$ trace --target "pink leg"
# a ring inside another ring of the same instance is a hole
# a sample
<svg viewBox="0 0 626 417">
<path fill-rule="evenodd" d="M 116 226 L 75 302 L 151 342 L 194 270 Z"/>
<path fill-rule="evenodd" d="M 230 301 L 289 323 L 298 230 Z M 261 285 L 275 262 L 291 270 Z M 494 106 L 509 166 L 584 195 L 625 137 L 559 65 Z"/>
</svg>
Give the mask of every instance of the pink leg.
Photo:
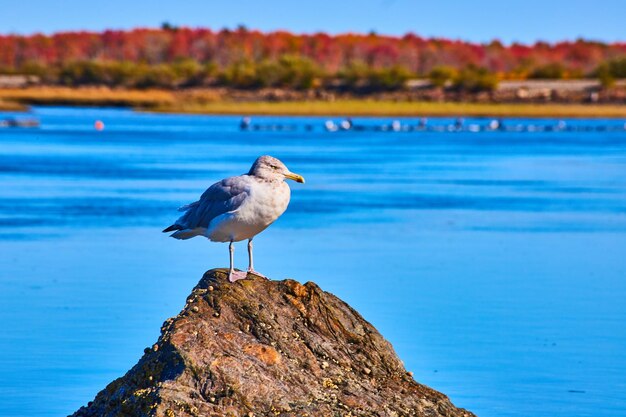
<svg viewBox="0 0 626 417">
<path fill-rule="evenodd" d="M 248 248 L 249 262 L 248 273 L 267 279 L 268 278 L 259 273 L 254 270 L 253 261 L 253 248 L 252 239 L 248 239 Z"/>
<path fill-rule="evenodd" d="M 236 282 L 237 280 L 244 279 L 247 277 L 247 273 L 242 271 L 235 271 L 234 266 L 234 249 L 233 242 L 231 241 L 229 246 L 230 260 L 230 267 L 228 277 L 229 282 Z"/>
</svg>

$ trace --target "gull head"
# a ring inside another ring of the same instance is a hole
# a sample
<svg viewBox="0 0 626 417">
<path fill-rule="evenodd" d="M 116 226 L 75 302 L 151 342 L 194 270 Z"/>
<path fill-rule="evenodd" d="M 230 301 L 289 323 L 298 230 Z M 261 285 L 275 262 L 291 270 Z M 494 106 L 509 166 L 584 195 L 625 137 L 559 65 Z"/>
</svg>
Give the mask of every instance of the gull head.
<svg viewBox="0 0 626 417">
<path fill-rule="evenodd" d="M 301 183 L 305 182 L 304 178 L 300 175 L 290 172 L 283 162 L 278 159 L 271 156 L 260 156 L 253 164 L 248 174 L 262 179 L 271 181 L 278 180 L 291 179 L 297 182 Z"/>
</svg>

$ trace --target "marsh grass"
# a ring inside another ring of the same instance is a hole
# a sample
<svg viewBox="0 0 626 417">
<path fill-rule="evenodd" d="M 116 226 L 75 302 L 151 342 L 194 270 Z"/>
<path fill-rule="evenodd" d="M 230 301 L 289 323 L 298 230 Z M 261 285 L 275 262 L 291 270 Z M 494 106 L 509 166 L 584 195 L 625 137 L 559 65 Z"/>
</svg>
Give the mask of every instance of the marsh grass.
<svg viewBox="0 0 626 417">
<path fill-rule="evenodd" d="M 136 90 L 101 88 L 97 87 L 81 88 L 59 87 L 33 87 L 29 88 L 0 89 L 0 100 L 11 103 L 29 104 L 70 105 L 150 107 L 167 105 L 174 102 L 174 93 L 164 90 Z"/>
<path fill-rule="evenodd" d="M 27 106 L 24 105 L 17 102 L 11 101 L 5 101 L 1 99 L 0 100 L 0 111 L 23 111 L 27 109 Z"/>
<path fill-rule="evenodd" d="M 216 101 L 202 103 L 179 101 L 154 107 L 154 111 L 180 113 L 269 115 L 307 115 L 330 116 L 453 116 L 518 117 L 546 118 L 563 117 L 626 117 L 626 106 L 614 105 L 558 104 L 514 104 L 435 102 L 402 102 L 363 100 L 340 100 L 334 101 L 266 102 L 250 102 Z"/>
<path fill-rule="evenodd" d="M 576 104 L 490 103 L 385 101 L 366 99 L 356 99 L 328 101 L 315 100 L 307 101 L 237 101 L 229 100 L 226 94 L 210 90 L 175 91 L 154 89 L 141 90 L 115 89 L 103 87 L 76 88 L 64 87 L 31 87 L 19 89 L 0 89 L 0 110 L 19 110 L 30 104 L 93 106 L 126 106 L 141 110 L 176 113 L 213 114 L 347 116 L 463 116 L 552 118 L 565 117 L 610 117 L 619 118 L 626 117 L 626 105 Z"/>
</svg>

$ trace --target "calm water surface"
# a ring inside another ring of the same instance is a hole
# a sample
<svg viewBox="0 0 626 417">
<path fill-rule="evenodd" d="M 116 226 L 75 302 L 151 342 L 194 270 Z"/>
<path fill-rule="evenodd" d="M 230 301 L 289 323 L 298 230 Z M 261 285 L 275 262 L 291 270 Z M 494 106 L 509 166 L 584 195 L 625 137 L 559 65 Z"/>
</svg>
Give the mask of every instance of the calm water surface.
<svg viewBox="0 0 626 417">
<path fill-rule="evenodd" d="M 239 132 L 239 117 L 138 114 L 128 110 L 39 108 L 32 113 L 42 121 L 41 129 L 0 129 L 0 416 L 56 416 L 70 414 L 134 364 L 158 336 L 161 323 L 181 310 L 186 296 L 207 268 L 228 266 L 228 246 L 197 239 L 183 242 L 168 238 L 159 231 L 177 217 L 176 207 L 194 200 L 208 185 L 223 177 L 245 172 L 259 154 L 273 154 L 307 179 L 306 185 L 292 184 L 292 203 L 283 217 L 255 240 L 256 267 L 269 277 L 313 281 L 352 304 L 388 338 L 416 379 L 449 395 L 454 403 L 485 417 L 626 416 L 626 132 L 456 133 L 324 132 L 321 118 L 255 118 L 257 122 L 294 124 L 301 128 L 290 132 Z M 622 125 L 620 120 L 582 120 L 569 124 Z M 245 244 L 239 244 L 235 256 L 239 268 L 246 268 Z M 92 123 L 99 118 L 107 124 L 104 132 L 95 132 Z M 369 119 L 356 122 L 374 125 L 390 121 Z M 303 125 L 312 123 L 317 129 L 305 133 Z M 440 119 L 430 123 L 445 124 L 452 120 Z"/>
</svg>

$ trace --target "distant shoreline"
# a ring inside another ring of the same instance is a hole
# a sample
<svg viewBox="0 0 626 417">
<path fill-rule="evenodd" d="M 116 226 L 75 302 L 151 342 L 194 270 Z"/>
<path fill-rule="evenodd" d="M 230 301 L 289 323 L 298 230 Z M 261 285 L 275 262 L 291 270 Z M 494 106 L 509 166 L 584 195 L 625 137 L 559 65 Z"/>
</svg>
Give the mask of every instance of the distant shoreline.
<svg viewBox="0 0 626 417">
<path fill-rule="evenodd" d="M 612 105 L 552 104 L 511 104 L 432 102 L 401 102 L 358 100 L 342 100 L 333 102 L 310 101 L 304 102 L 218 102 L 199 105 L 180 105 L 157 107 L 147 111 L 166 113 L 195 114 L 250 115 L 266 116 L 271 115 L 297 116 L 388 117 L 493 117 L 556 118 L 626 118 L 626 106 Z"/>
<path fill-rule="evenodd" d="M 521 103 L 493 103 L 418 101 L 364 98 L 339 98 L 334 100 L 320 99 L 273 100 L 245 99 L 226 99 L 227 95 L 210 90 L 173 91 L 169 90 L 136 90 L 100 88 L 38 87 L 0 89 L 0 111 L 12 111 L 27 110 L 29 105 L 103 106 L 112 107 L 128 107 L 141 111 L 188 114 L 261 115 L 366 117 L 370 116 L 393 117 L 426 117 L 449 116 L 482 117 L 572 118 L 626 118 L 626 104 L 538 103 L 527 102 Z"/>
</svg>

